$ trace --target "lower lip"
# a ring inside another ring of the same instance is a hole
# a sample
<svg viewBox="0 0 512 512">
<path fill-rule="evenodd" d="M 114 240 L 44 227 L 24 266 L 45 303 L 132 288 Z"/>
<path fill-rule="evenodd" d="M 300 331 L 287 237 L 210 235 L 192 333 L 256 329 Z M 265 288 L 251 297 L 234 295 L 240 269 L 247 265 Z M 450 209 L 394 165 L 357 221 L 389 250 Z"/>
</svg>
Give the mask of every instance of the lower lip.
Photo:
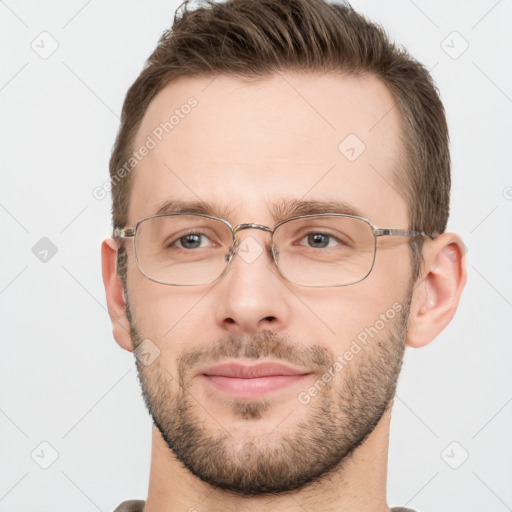
<svg viewBox="0 0 512 512">
<path fill-rule="evenodd" d="M 300 375 L 287 375 L 271 376 L 255 378 L 237 378 L 214 375 L 202 375 L 211 386 L 217 390 L 231 395 L 237 398 L 252 398 L 271 393 L 285 388 L 302 381 L 311 374 L 304 374 Z"/>
</svg>

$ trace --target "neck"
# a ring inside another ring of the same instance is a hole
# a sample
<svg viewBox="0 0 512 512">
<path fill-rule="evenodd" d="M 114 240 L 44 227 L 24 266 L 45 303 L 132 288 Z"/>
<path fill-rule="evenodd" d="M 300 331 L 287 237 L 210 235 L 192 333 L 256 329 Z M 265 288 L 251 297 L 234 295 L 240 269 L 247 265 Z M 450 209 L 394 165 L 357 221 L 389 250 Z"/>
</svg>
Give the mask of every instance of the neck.
<svg viewBox="0 0 512 512">
<path fill-rule="evenodd" d="M 184 468 L 167 446 L 157 429 L 153 425 L 151 463 L 148 495 L 143 512 L 173 512 L 179 510 L 194 512 L 233 512 L 243 510 L 247 512 L 260 511 L 263 507 L 274 512 L 304 512 L 304 510 L 314 510 L 320 512 L 390 512 L 386 500 L 386 484 L 389 432 L 391 410 L 389 407 L 372 433 L 351 455 L 339 470 L 333 470 L 328 476 L 301 489 L 281 495 L 241 496 L 215 488 L 197 478 Z"/>
</svg>

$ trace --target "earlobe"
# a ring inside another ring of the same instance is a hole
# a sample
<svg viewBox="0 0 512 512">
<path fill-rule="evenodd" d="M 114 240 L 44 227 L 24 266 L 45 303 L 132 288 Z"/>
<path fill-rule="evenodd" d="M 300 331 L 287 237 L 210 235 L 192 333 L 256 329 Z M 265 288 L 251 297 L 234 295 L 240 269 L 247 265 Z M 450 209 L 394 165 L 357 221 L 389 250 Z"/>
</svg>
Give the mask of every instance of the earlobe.
<svg viewBox="0 0 512 512">
<path fill-rule="evenodd" d="M 453 317 L 459 304 L 461 294 L 467 279 L 465 251 L 465 246 L 460 237 L 452 233 L 443 233 L 424 248 L 424 262 L 423 271 L 415 286 L 412 298 L 407 339 L 407 345 L 416 348 L 425 346 L 436 338 L 449 323 Z"/>
<path fill-rule="evenodd" d="M 117 244 L 115 240 L 108 238 L 103 241 L 101 248 L 102 270 L 103 281 L 105 289 L 107 304 L 109 315 L 112 322 L 113 334 L 116 341 L 122 348 L 128 351 L 133 351 L 133 346 L 130 334 L 130 326 L 126 312 L 126 302 L 123 287 L 120 279 L 117 273 L 116 263 L 117 251 Z"/>
</svg>

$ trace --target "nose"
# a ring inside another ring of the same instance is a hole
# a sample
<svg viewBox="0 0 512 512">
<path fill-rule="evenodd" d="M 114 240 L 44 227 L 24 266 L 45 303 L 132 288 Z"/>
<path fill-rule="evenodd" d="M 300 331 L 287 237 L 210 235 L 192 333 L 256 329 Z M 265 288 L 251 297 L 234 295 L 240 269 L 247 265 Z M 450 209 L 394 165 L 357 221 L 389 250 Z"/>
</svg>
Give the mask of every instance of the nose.
<svg viewBox="0 0 512 512">
<path fill-rule="evenodd" d="M 290 318 L 290 292 L 279 273 L 273 261 L 270 243 L 270 234 L 261 231 L 243 231 L 237 235 L 238 241 L 236 249 L 228 268 L 215 288 L 215 309 L 216 319 L 221 328 L 233 332 L 243 334 L 265 330 L 277 331 L 286 329 Z"/>
</svg>

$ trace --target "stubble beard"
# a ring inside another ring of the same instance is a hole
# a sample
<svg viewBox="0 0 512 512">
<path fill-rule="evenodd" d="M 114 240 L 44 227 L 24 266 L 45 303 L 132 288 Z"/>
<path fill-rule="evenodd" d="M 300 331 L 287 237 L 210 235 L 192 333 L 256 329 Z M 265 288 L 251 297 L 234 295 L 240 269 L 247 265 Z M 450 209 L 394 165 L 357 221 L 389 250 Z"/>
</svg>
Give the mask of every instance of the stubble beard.
<svg viewBox="0 0 512 512">
<path fill-rule="evenodd" d="M 283 410 L 286 428 L 282 435 L 278 427 L 267 433 L 255 433 L 242 439 L 235 437 L 208 413 L 208 405 L 199 401 L 191 389 L 191 372 L 197 364 L 211 363 L 226 358 L 274 359 L 315 369 L 318 379 L 337 361 L 332 353 L 320 345 L 296 345 L 277 333 L 266 331 L 247 336 L 229 334 L 217 344 L 180 354 L 176 376 L 161 366 L 158 358 L 149 366 L 136 362 L 145 405 L 164 441 L 175 456 L 193 475 L 214 487 L 245 496 L 283 493 L 303 488 L 336 471 L 341 471 L 351 455 L 373 431 L 387 409 L 391 406 L 402 364 L 411 298 L 411 290 L 392 324 L 366 346 L 306 405 L 292 399 Z M 226 403 L 236 419 L 256 423 L 275 405 L 268 399 L 248 400 L 232 400 Z M 136 348 L 144 339 L 129 313 L 132 339 Z"/>
</svg>

